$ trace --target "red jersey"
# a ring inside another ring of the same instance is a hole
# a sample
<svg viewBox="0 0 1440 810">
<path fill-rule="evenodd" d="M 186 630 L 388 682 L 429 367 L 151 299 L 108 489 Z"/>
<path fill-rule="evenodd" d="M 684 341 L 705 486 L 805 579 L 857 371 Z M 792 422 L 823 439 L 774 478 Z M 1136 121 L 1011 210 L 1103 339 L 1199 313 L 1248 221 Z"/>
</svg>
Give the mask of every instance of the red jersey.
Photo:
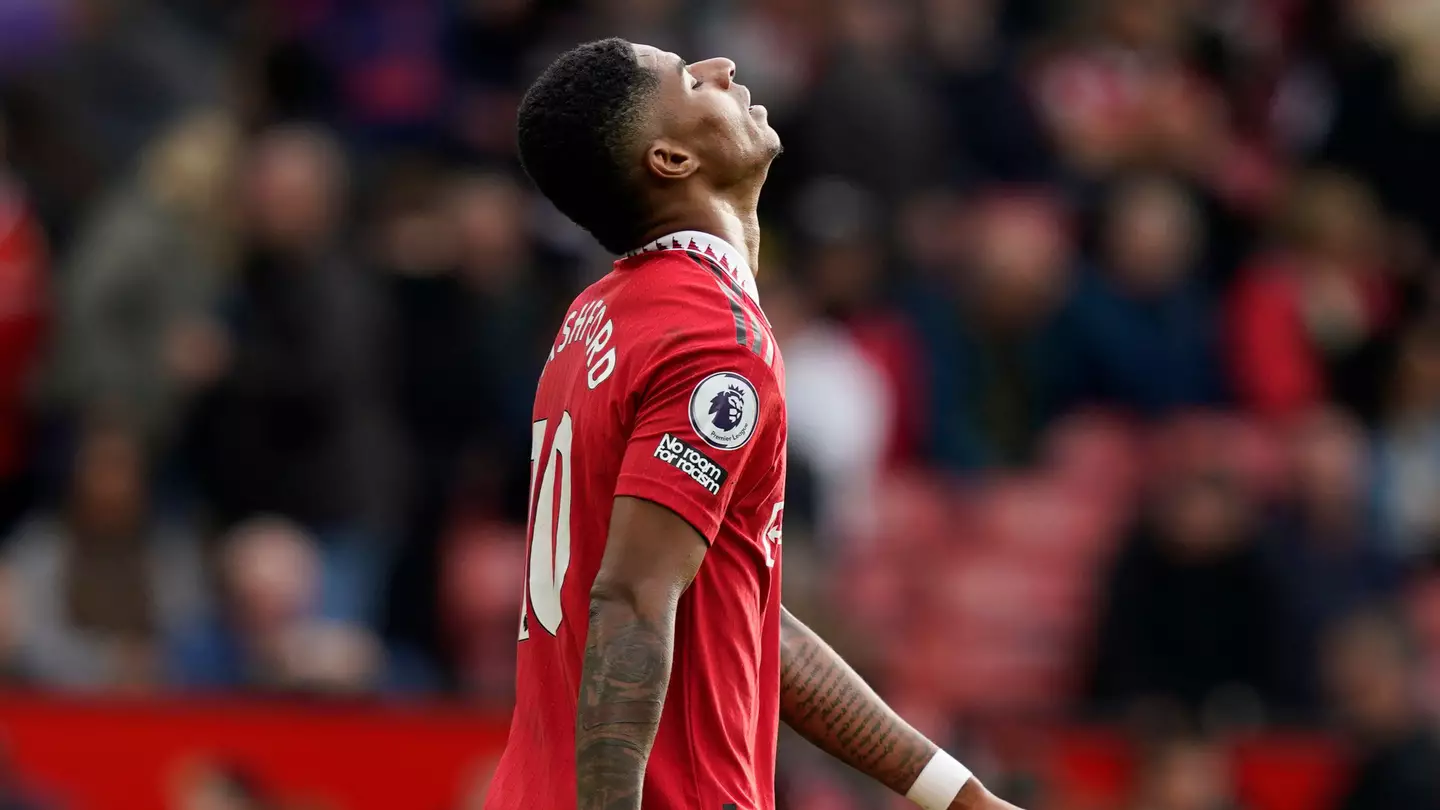
<svg viewBox="0 0 1440 810">
<path fill-rule="evenodd" d="M 710 545 L 698 574 L 679 602 L 671 681 L 645 776 L 644 810 L 772 810 L 779 706 L 781 566 L 779 561 L 787 437 L 782 360 L 754 295 L 753 278 L 739 253 L 716 237 L 685 231 L 614 263 L 613 271 L 578 296 L 564 320 L 540 380 L 534 408 L 529 546 L 518 655 L 516 705 L 508 742 L 488 795 L 486 810 L 575 810 L 576 797 L 575 726 L 591 589 L 605 549 L 613 499 L 622 495 L 647 499 L 672 510 L 692 525 Z"/>
</svg>

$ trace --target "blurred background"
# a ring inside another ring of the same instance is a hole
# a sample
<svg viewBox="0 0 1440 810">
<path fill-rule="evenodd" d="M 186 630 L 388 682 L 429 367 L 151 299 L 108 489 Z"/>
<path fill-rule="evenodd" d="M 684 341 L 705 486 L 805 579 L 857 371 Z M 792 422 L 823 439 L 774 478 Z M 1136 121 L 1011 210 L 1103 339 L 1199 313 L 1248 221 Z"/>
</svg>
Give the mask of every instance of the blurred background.
<svg viewBox="0 0 1440 810">
<path fill-rule="evenodd" d="M 610 258 L 530 190 L 514 159 L 514 106 L 530 79 L 561 49 L 613 34 L 698 57 L 729 55 L 786 141 L 763 198 L 762 294 L 787 360 L 791 426 L 786 598 L 902 710 L 1026 810 L 1435 810 L 1440 804 L 1440 501 L 1440 116 L 1440 1 L 1403 0 L 0 0 L 0 683 L 0 807 L 213 810 L 476 808 L 508 719 L 521 580 L 531 398 L 539 369 L 571 296 L 608 269 Z M 779 786 L 784 810 L 885 810 L 900 806 L 787 737 Z"/>
</svg>

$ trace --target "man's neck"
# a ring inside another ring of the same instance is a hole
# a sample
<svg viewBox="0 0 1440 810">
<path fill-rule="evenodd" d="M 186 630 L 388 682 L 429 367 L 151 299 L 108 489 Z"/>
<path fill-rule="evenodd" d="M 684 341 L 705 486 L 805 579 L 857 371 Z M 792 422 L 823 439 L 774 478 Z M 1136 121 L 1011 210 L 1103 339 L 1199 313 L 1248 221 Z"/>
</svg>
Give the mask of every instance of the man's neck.
<svg viewBox="0 0 1440 810">
<path fill-rule="evenodd" d="M 685 206 L 668 215 L 660 217 L 645 235 L 645 243 L 672 233 L 689 230 L 711 234 L 729 243 L 742 253 L 753 272 L 758 272 L 758 256 L 760 241 L 760 231 L 756 209 L 758 198 L 758 192 L 741 204 L 719 197 L 712 197 L 699 204 Z"/>
</svg>

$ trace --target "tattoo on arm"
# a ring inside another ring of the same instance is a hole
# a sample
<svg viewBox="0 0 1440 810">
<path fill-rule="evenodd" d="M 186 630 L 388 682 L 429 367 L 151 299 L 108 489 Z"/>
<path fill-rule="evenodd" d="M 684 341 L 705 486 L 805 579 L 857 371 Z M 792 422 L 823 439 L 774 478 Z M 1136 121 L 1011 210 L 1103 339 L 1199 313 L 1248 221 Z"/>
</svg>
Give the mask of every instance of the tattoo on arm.
<svg viewBox="0 0 1440 810">
<path fill-rule="evenodd" d="M 907 792 L 938 747 L 901 719 L 836 652 L 787 610 L 782 612 L 781 718 L 809 742 L 902 795 Z"/>
<path fill-rule="evenodd" d="M 674 605 L 660 621 L 650 621 L 625 600 L 596 599 L 592 602 L 588 640 L 583 664 L 576 732 L 578 807 L 582 810 L 639 810 L 646 765 L 658 727 L 670 675 L 674 630 Z"/>
</svg>

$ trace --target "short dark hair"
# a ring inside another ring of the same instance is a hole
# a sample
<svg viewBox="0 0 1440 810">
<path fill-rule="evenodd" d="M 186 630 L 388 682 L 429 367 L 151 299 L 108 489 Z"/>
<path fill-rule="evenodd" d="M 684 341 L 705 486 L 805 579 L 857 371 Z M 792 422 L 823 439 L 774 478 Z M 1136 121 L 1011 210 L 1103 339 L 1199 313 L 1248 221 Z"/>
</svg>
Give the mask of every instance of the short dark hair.
<svg viewBox="0 0 1440 810">
<path fill-rule="evenodd" d="M 518 147 L 522 165 L 540 191 L 554 203 L 560 211 L 594 235 L 607 250 L 618 254 L 637 247 L 646 214 L 636 178 L 636 168 L 626 165 L 638 135 L 644 107 L 660 85 L 659 75 L 639 65 L 632 44 L 620 38 L 612 38 L 580 45 L 557 58 L 530 87 L 519 106 L 517 118 Z"/>
</svg>

